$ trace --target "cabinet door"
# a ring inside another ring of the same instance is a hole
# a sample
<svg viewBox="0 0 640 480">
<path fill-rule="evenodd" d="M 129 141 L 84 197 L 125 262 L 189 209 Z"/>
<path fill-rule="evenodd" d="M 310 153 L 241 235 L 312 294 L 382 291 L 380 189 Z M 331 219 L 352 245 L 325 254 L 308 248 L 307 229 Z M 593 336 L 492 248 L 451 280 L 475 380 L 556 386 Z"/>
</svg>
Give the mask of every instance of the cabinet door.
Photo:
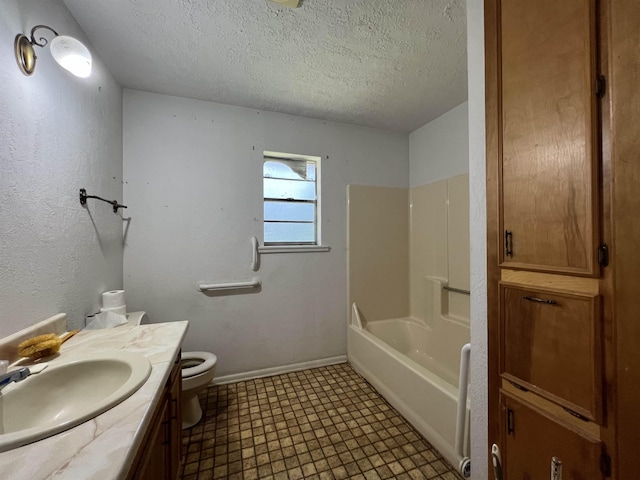
<svg viewBox="0 0 640 480">
<path fill-rule="evenodd" d="M 594 295 L 562 293 L 544 289 L 519 287 L 512 285 L 500 284 L 501 309 L 501 376 L 591 420 L 601 421 L 602 365 L 602 329 L 598 298 Z"/>
<path fill-rule="evenodd" d="M 136 472 L 134 476 L 134 480 L 169 480 L 169 437 L 170 433 L 169 429 L 168 408 L 167 402 L 163 401 L 159 410 L 159 414 L 155 416 L 155 420 L 153 424 L 151 433 L 145 446 L 144 453 Z"/>
<path fill-rule="evenodd" d="M 598 137 L 596 91 L 595 0 L 499 0 L 498 36 L 499 100 L 498 104 L 499 126 L 502 147 L 500 153 L 500 228 L 504 245 L 499 249 L 501 266 L 592 276 L 597 276 L 598 209 L 597 190 Z"/>
<path fill-rule="evenodd" d="M 546 416 L 510 397 L 503 395 L 501 401 L 505 414 L 503 452 L 503 465 L 506 480 L 541 480 L 551 478 L 551 461 L 554 456 L 562 462 L 562 480 L 598 480 L 603 478 L 600 468 L 600 458 L 602 451 L 602 445 L 598 440 L 587 438 L 567 428 Z"/>
<path fill-rule="evenodd" d="M 181 410 L 181 372 L 180 355 L 178 355 L 163 391 L 150 423 L 149 429 L 146 433 L 133 463 L 134 466 L 127 476 L 127 480 L 176 480 L 181 458 L 181 437 L 182 433 Z"/>
<path fill-rule="evenodd" d="M 168 390 L 168 401 L 170 428 L 170 441 L 169 478 L 173 480 L 177 478 L 181 457 L 182 435 L 181 398 L 181 373 L 180 356 L 178 356 L 177 363 L 170 378 L 171 383 Z"/>
</svg>

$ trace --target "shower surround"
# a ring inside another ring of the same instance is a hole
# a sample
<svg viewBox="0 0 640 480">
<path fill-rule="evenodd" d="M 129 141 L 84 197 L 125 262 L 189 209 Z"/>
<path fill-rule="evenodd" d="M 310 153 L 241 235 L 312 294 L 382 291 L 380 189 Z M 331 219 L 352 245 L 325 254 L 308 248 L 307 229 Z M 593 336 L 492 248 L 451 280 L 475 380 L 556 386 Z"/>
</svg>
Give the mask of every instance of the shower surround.
<svg viewBox="0 0 640 480">
<path fill-rule="evenodd" d="M 461 175 L 409 189 L 352 185 L 348 186 L 348 238 L 349 298 L 348 357 L 351 364 L 438 449 L 449 462 L 457 466 L 461 459 L 455 448 L 461 347 L 469 342 L 469 296 L 464 292 L 469 290 L 469 216 L 468 175 Z M 468 427 L 464 421 L 464 453 L 468 455 Z"/>
</svg>

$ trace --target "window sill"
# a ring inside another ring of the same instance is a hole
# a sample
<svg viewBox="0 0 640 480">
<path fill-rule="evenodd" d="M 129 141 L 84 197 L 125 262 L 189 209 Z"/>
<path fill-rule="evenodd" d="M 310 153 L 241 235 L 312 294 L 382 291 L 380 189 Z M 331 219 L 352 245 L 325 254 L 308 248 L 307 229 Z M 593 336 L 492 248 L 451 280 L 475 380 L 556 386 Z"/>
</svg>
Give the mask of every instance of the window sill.
<svg viewBox="0 0 640 480">
<path fill-rule="evenodd" d="M 277 245 L 273 246 L 262 246 L 258 247 L 258 252 L 261 254 L 284 253 L 297 253 L 320 252 L 328 252 L 331 250 L 331 246 L 316 245 Z"/>
</svg>

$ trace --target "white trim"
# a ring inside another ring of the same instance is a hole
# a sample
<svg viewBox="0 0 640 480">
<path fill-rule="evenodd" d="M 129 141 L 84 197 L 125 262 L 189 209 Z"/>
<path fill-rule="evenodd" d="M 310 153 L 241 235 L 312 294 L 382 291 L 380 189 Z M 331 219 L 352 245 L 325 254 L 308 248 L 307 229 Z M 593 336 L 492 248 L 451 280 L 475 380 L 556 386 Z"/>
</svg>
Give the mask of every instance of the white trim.
<svg viewBox="0 0 640 480">
<path fill-rule="evenodd" d="M 321 245 L 273 245 L 271 246 L 259 246 L 257 251 L 261 254 L 284 253 L 293 253 L 316 252 L 328 252 L 331 250 L 331 246 Z"/>
<path fill-rule="evenodd" d="M 263 157 L 266 157 L 274 159 L 295 160 L 304 161 L 308 161 L 321 162 L 321 156 L 315 156 L 299 154 L 293 154 L 281 152 L 267 151 L 266 149 L 263 153 Z"/>
<path fill-rule="evenodd" d="M 338 356 L 315 360 L 299 363 L 274 367 L 242 373 L 223 376 L 212 379 L 211 385 L 220 385 L 266 377 L 308 369 L 344 363 L 348 362 L 346 354 Z"/>
<path fill-rule="evenodd" d="M 269 151 L 265 150 L 263 153 L 263 164 L 270 159 L 275 160 L 279 159 L 286 160 L 313 162 L 316 164 L 316 177 L 314 182 L 315 186 L 315 198 L 313 202 L 315 209 L 314 227 L 315 233 L 315 243 L 320 244 L 322 239 L 321 230 L 322 194 L 321 196 L 322 186 L 321 180 L 322 178 L 322 157 L 316 156 Z M 263 205 L 264 203 L 264 181 L 265 179 L 263 170 Z M 262 227 L 264 232 L 265 221 L 263 216 Z M 274 253 L 293 253 L 288 251 L 284 252 L 279 251 Z M 310 250 L 313 251 L 325 251 L 323 250 Z M 272 253 L 266 251 L 263 253 Z"/>
</svg>

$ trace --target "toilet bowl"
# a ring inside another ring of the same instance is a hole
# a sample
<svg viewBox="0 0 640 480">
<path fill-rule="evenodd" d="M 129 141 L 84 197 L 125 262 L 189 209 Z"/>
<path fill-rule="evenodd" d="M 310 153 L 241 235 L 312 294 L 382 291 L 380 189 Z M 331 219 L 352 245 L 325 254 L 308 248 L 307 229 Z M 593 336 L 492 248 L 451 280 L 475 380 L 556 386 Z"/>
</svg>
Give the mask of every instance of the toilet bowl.
<svg viewBox="0 0 640 480">
<path fill-rule="evenodd" d="M 215 369 L 217 358 L 212 352 L 182 352 L 181 364 L 182 368 L 182 429 L 190 428 L 197 424 L 202 417 L 202 411 L 198 395 L 202 390 L 208 387 L 215 374 Z"/>
<path fill-rule="evenodd" d="M 215 374 L 215 370 L 217 359 L 215 354 L 208 352 L 182 352 L 181 356 L 182 382 L 181 406 L 182 418 L 182 429 L 190 428 L 197 424 L 202 417 L 202 411 L 198 396 L 199 393 L 209 385 Z M 149 319 L 145 312 L 134 312 L 127 314 L 128 325 L 139 325 L 149 323 Z"/>
</svg>

